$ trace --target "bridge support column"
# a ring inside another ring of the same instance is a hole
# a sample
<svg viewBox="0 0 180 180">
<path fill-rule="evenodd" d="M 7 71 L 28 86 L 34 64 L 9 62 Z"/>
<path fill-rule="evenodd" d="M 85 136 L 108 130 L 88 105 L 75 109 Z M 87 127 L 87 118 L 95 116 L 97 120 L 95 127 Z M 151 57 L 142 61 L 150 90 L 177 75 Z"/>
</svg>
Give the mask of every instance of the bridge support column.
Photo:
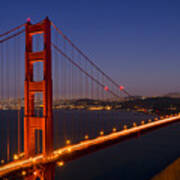
<svg viewBox="0 0 180 180">
<path fill-rule="evenodd" d="M 35 131 L 38 130 L 42 131 L 42 152 L 45 156 L 53 151 L 53 128 L 52 105 L 52 87 L 51 52 L 51 26 L 50 22 L 47 17 L 45 20 L 40 23 L 32 25 L 30 22 L 27 22 L 26 27 L 26 40 L 25 63 L 25 73 L 24 94 L 25 92 L 24 99 L 24 147 L 25 157 L 28 158 L 36 154 L 36 146 Z M 43 99 L 43 116 L 39 117 L 35 116 L 34 99 L 36 93 L 42 93 Z M 37 62 L 43 62 L 43 81 L 35 81 L 33 75 L 33 64 Z M 33 36 L 38 34 L 42 34 L 44 41 L 44 47 L 42 51 L 34 52 L 33 49 Z"/>
<path fill-rule="evenodd" d="M 36 179 L 41 180 L 54 180 L 55 176 L 55 164 L 49 164 L 51 165 L 46 165 L 39 169 L 35 170 L 34 171 L 32 174 L 24 178 L 24 180 L 38 180 Z"/>
</svg>

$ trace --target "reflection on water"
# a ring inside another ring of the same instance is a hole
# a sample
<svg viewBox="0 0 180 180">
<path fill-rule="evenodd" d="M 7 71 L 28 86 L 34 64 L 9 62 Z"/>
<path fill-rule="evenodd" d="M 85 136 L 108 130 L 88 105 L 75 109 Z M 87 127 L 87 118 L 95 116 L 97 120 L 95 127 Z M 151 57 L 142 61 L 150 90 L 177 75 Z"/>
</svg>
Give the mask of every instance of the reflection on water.
<svg viewBox="0 0 180 180">
<path fill-rule="evenodd" d="M 161 172 L 158 174 L 153 178 L 151 179 L 154 180 L 180 180 L 180 158 L 178 159 L 174 162 Z"/>
</svg>

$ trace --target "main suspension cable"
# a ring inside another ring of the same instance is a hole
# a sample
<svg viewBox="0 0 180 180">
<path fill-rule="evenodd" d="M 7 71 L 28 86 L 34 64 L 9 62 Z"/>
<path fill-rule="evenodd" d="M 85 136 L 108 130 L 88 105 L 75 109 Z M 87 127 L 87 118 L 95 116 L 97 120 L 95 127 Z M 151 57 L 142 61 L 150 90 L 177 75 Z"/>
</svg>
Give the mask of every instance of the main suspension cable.
<svg viewBox="0 0 180 180">
<path fill-rule="evenodd" d="M 119 89 L 123 92 L 128 96 L 131 96 L 129 92 L 128 92 L 124 89 L 125 88 L 121 89 L 122 86 L 121 86 L 117 83 L 108 75 L 103 71 L 91 60 L 74 44 L 59 28 L 51 21 L 51 25 L 55 28 L 58 33 L 59 31 L 59 33 L 64 39 L 68 41 L 68 43 L 78 51 L 91 65 L 95 67 L 95 69 L 99 71 L 104 76 L 113 84 Z"/>
<path fill-rule="evenodd" d="M 24 29 L 20 31 L 18 31 L 18 32 L 11 35 L 1 40 L 0 39 L 0 43 L 2 43 L 17 36 L 23 33 L 24 31 L 25 33 L 25 29 Z"/>
<path fill-rule="evenodd" d="M 94 81 L 103 88 L 107 87 L 98 80 L 91 75 L 83 69 L 75 62 L 68 56 L 60 49 L 55 45 L 56 44 L 51 43 L 54 48 L 63 56 L 71 63 L 75 66 L 82 72 L 88 76 L 88 77 Z M 119 98 L 119 96 L 111 90 L 109 88 L 108 91 L 110 93 L 115 97 Z"/>
<path fill-rule="evenodd" d="M 8 35 L 8 34 L 13 32 L 19 29 L 24 26 L 26 25 L 24 24 L 18 26 L 14 28 L 13 28 L 8 31 L 4 33 L 0 34 L 0 38 L 1 37 Z"/>
</svg>

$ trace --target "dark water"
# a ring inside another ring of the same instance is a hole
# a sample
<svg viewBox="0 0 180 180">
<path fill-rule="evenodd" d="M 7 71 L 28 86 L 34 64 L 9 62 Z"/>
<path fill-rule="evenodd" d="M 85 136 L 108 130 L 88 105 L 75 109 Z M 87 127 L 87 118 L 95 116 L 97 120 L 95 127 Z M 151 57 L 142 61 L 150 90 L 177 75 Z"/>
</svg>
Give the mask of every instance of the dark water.
<svg viewBox="0 0 180 180">
<path fill-rule="evenodd" d="M 141 180 L 145 180 L 149 179 L 163 169 L 169 164 L 180 156 L 180 145 L 179 141 L 180 137 L 180 123 L 177 123 L 153 132 L 147 135 L 145 135 L 137 139 L 131 140 L 127 142 L 124 142 L 106 149 L 87 156 L 66 165 L 62 168 L 57 168 L 56 173 L 56 179 L 69 179 L 67 180 L 76 179 L 90 179 L 94 179 L 92 180 L 101 179 L 111 179 L 115 180 L 117 179 L 130 180 L 134 179 Z"/>
<path fill-rule="evenodd" d="M 97 152 L 91 154 L 66 164 L 60 168 L 56 168 L 55 179 L 67 180 L 82 179 L 96 180 L 97 179 L 110 179 L 117 180 L 121 179 L 126 180 L 146 180 L 151 178 L 179 157 L 180 157 L 180 123 L 176 123 L 157 130 L 150 133 L 131 140 L 126 141 Z M 142 120 L 147 120 L 152 117 L 143 114 L 131 112 L 117 112 L 105 111 L 100 113 L 95 111 L 64 111 L 61 110 L 54 112 L 54 131 L 55 136 L 54 140 L 55 148 L 64 146 L 66 139 L 70 139 L 73 144 L 83 139 L 84 135 L 87 134 L 92 138 L 99 135 L 99 131 L 103 129 L 105 133 L 111 132 L 114 126 L 118 129 L 122 129 L 124 124 L 131 126 L 134 121 L 138 123 Z M 17 120 L 16 116 L 17 112 L 13 111 L 8 111 L 4 112 L 0 112 L 1 117 L 0 130 L 0 138 L 1 146 L 0 157 L 5 159 L 6 143 L 6 133 L 7 119 L 10 118 L 11 137 L 10 135 L 11 155 L 17 152 Z M 23 112 L 21 112 L 21 128 L 23 125 Z"/>
</svg>

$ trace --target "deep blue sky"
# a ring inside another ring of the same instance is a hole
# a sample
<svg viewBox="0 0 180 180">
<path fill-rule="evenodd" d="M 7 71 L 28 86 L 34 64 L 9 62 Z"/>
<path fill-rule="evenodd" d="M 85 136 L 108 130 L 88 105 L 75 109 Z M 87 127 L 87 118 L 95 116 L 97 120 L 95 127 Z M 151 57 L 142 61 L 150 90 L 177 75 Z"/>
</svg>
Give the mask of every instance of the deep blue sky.
<svg viewBox="0 0 180 180">
<path fill-rule="evenodd" d="M 0 32 L 4 32 L 9 28 L 18 24 L 24 23 L 28 16 L 35 22 L 40 20 L 47 16 L 71 38 L 82 50 L 106 72 L 110 75 L 117 81 L 125 86 L 132 94 L 149 95 L 159 95 L 179 91 L 180 93 L 180 41 L 180 1 L 176 0 L 100 0 L 53 0 L 49 1 L 43 0 L 2 0 L 0 7 Z"/>
</svg>

